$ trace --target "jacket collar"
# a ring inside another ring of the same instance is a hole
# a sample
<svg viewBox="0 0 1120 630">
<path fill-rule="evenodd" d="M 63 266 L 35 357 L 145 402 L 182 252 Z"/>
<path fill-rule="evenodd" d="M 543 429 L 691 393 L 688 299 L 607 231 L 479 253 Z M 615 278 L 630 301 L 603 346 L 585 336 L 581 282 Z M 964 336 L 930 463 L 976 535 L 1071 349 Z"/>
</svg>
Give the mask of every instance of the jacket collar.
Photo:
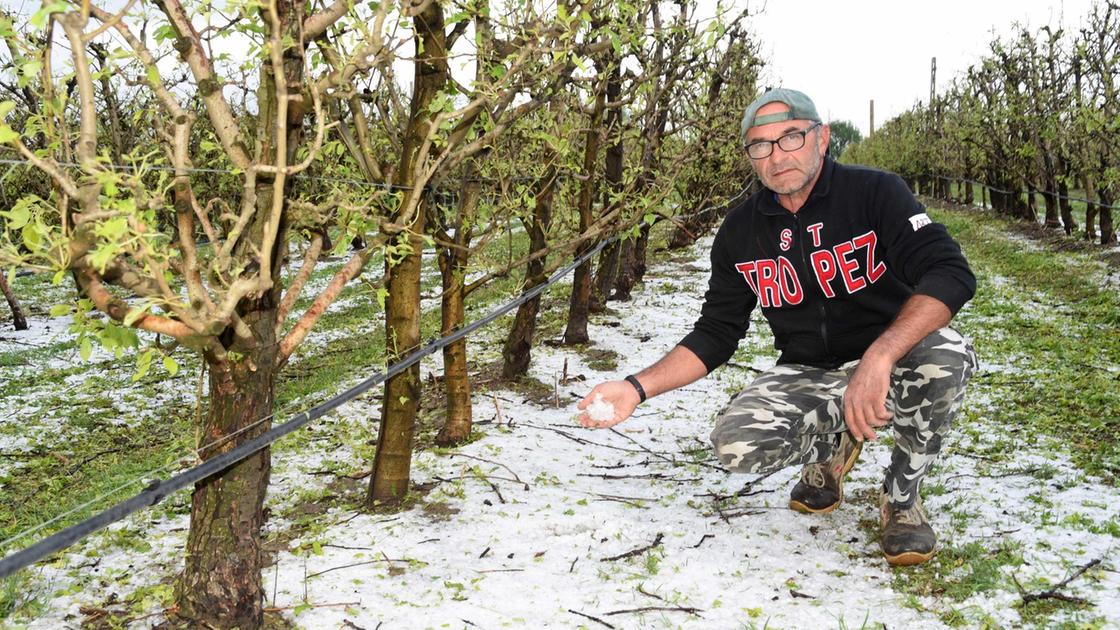
<svg viewBox="0 0 1120 630">
<path fill-rule="evenodd" d="M 830 191 L 835 165 L 834 161 L 830 157 L 824 156 L 820 175 L 802 209 L 808 208 L 814 199 L 827 196 Z M 792 214 L 778 202 L 775 193 L 767 188 L 763 188 L 762 202 L 759 210 L 765 215 L 787 215 Z"/>
</svg>

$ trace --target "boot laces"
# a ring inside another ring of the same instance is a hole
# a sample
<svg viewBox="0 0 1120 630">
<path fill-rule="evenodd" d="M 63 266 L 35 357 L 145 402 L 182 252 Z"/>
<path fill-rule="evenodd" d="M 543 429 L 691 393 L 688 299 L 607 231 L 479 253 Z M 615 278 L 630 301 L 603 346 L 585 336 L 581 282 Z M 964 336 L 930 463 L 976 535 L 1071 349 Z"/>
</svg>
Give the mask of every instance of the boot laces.
<svg viewBox="0 0 1120 630">
<path fill-rule="evenodd" d="M 895 515 L 895 519 L 898 523 L 915 527 L 920 526 L 929 521 L 919 500 L 908 508 L 899 508 L 891 507 Z"/>
<path fill-rule="evenodd" d="M 825 472 L 826 464 L 822 463 L 815 463 L 804 466 L 802 473 L 802 480 L 809 486 L 822 489 L 825 485 Z"/>
</svg>

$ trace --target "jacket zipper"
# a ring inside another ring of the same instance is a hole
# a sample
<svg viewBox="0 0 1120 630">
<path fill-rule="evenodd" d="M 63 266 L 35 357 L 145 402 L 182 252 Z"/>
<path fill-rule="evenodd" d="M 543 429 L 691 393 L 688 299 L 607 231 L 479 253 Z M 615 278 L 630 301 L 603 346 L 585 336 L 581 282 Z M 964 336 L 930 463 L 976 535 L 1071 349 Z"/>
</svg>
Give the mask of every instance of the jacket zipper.
<svg viewBox="0 0 1120 630">
<path fill-rule="evenodd" d="M 800 220 L 798 214 L 793 214 L 797 235 L 798 246 L 801 252 L 803 270 L 807 283 L 811 285 L 811 281 L 814 276 L 810 272 L 810 267 L 804 241 L 804 234 L 802 234 Z M 820 316 L 820 323 L 819 328 L 826 356 L 831 356 L 828 340 L 826 319 L 828 319 L 824 302 L 827 298 L 821 290 L 821 298 L 817 305 Z"/>
</svg>

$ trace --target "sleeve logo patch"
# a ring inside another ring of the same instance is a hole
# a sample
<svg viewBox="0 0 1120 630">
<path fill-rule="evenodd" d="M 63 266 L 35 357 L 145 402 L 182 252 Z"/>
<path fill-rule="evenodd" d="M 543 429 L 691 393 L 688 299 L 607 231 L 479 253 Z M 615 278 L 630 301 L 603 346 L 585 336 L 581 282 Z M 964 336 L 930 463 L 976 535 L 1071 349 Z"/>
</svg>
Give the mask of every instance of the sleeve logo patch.
<svg viewBox="0 0 1120 630">
<path fill-rule="evenodd" d="M 916 231 L 923 227 L 932 223 L 932 221 L 926 213 L 921 213 L 908 217 L 914 231 Z"/>
</svg>

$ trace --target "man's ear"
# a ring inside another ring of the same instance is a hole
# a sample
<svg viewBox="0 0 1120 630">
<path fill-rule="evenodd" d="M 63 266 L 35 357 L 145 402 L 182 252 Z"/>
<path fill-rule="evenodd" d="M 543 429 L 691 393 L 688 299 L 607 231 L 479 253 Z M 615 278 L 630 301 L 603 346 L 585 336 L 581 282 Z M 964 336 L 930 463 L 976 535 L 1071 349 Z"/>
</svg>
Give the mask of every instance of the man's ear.
<svg viewBox="0 0 1120 630">
<path fill-rule="evenodd" d="M 820 134 L 820 154 L 823 156 L 827 154 L 830 138 L 830 126 L 822 123 Z M 834 160 L 837 156 L 833 156 Z"/>
</svg>

